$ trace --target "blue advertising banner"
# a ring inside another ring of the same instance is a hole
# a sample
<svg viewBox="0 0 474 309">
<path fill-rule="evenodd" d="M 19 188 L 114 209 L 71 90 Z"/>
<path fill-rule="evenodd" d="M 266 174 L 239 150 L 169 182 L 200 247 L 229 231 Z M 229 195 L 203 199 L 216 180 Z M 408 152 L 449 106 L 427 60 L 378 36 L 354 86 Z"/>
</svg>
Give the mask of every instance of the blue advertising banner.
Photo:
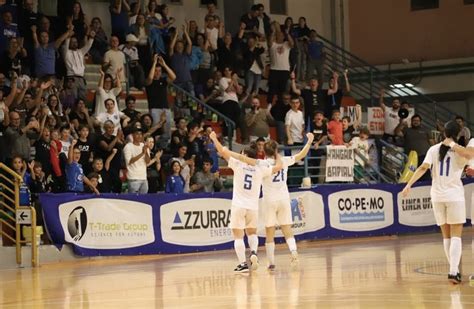
<svg viewBox="0 0 474 309">
<path fill-rule="evenodd" d="M 75 254 L 87 256 L 108 255 L 131 255 L 190 252 L 229 249 L 233 247 L 233 238 L 229 224 L 230 220 L 231 192 L 210 194 L 157 194 L 141 195 L 123 194 L 81 195 L 69 193 L 61 194 L 41 194 L 40 199 L 43 209 L 45 225 L 54 243 L 59 247 L 65 244 L 72 244 Z M 373 185 L 342 185 L 322 186 L 306 190 L 292 190 L 291 195 L 291 209 L 293 217 L 293 229 L 297 240 L 388 235 L 437 230 L 434 219 L 429 191 L 431 187 L 426 183 L 420 183 L 414 187 L 406 199 L 401 196 L 402 185 L 381 184 Z M 474 181 L 467 180 L 465 186 L 467 213 L 470 219 L 472 194 L 474 187 Z M 258 234 L 262 243 L 265 235 L 264 225 L 259 221 Z M 282 233 L 277 229 L 277 237 L 283 242 Z"/>
</svg>

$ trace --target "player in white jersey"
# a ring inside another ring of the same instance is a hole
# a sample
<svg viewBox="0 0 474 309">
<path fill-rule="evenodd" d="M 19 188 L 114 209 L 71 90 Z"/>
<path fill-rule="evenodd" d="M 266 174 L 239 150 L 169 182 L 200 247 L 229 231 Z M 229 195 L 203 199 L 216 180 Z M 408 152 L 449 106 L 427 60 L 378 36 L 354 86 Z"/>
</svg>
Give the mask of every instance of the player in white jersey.
<svg viewBox="0 0 474 309">
<path fill-rule="evenodd" d="M 228 162 L 229 166 L 234 171 L 230 225 L 234 238 L 234 247 L 239 263 L 233 272 L 239 273 L 248 272 L 249 270 L 246 260 L 245 252 L 244 235 L 247 234 L 248 241 L 251 253 L 250 258 L 252 269 L 256 270 L 258 266 L 258 259 L 257 255 L 258 243 L 257 229 L 259 196 L 263 178 L 268 177 L 282 169 L 282 164 L 281 160 L 278 156 L 276 164 L 273 168 L 268 164 L 262 164 L 256 160 L 256 151 L 251 148 L 244 149 L 244 155 L 229 151 L 221 145 L 216 136 L 215 132 L 211 132 L 210 138 L 214 143 L 219 154 Z"/>
<path fill-rule="evenodd" d="M 448 280 L 456 284 L 461 283 L 461 275 L 459 271 L 459 266 L 462 250 L 462 245 L 461 238 L 463 225 L 466 221 L 466 211 L 464 193 L 464 189 L 461 177 L 468 160 L 465 156 L 460 155 L 455 149 L 456 145 L 454 141 L 460 132 L 460 127 L 455 121 L 451 121 L 445 124 L 445 136 L 451 141 L 446 141 L 432 146 L 428 151 L 423 162 L 415 172 L 401 193 L 405 198 L 409 193 L 411 186 L 429 169 L 431 169 L 432 179 L 432 184 L 430 193 L 435 217 L 437 224 L 441 229 L 443 237 L 443 243 L 446 256 L 450 265 Z M 451 146 L 446 146 L 447 142 Z"/>
<path fill-rule="evenodd" d="M 264 178 L 262 187 L 263 193 L 263 199 L 262 204 L 265 222 L 266 236 L 265 244 L 268 261 L 268 270 L 274 271 L 275 267 L 275 262 L 274 253 L 275 247 L 274 238 L 276 225 L 280 226 L 291 254 L 291 261 L 294 266 L 298 263 L 298 256 L 296 242 L 291 227 L 293 223 L 290 196 L 287 184 L 287 179 L 288 167 L 303 159 L 308 154 L 315 136 L 311 133 L 307 133 L 307 142 L 303 149 L 294 156 L 286 156 L 281 158 L 283 165 L 282 169 L 268 178 Z M 272 141 L 267 141 L 264 147 L 268 162 L 273 166 L 275 163 L 275 156 L 278 150 L 278 146 L 276 142 Z"/>
</svg>

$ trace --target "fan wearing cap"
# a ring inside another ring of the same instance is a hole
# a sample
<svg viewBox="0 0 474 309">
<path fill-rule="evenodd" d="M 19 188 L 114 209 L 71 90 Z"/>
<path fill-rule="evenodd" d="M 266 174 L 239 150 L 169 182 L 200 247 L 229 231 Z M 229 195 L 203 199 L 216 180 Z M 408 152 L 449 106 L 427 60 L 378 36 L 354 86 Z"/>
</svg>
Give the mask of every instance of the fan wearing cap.
<svg viewBox="0 0 474 309">
<path fill-rule="evenodd" d="M 128 193 L 135 193 L 144 194 L 148 193 L 147 170 L 147 164 L 151 161 L 149 145 L 143 142 L 143 129 L 135 126 L 132 131 L 133 142 L 126 144 L 123 150 L 127 171 L 128 185 Z"/>
<path fill-rule="evenodd" d="M 129 68 L 130 72 L 129 81 L 131 90 L 138 90 L 136 89 L 144 90 L 145 80 L 145 76 L 143 68 L 139 62 L 139 54 L 136 45 L 140 40 L 133 34 L 128 34 L 126 37 L 126 44 L 119 45 L 119 50 L 121 50 L 125 55 Z"/>
</svg>

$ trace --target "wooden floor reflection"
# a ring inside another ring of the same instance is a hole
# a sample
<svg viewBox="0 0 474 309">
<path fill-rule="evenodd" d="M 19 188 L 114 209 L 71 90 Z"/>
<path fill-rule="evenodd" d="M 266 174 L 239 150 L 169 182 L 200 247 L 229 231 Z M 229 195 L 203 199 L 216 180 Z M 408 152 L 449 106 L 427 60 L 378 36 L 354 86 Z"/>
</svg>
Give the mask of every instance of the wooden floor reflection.
<svg viewBox="0 0 474 309">
<path fill-rule="evenodd" d="M 266 272 L 264 250 L 260 247 L 262 266 L 259 270 L 248 275 L 236 275 L 231 271 L 237 262 L 233 251 L 219 251 L 207 253 L 173 256 L 123 257 L 98 261 L 43 265 L 37 269 L 17 269 L 0 271 L 0 308 L 198 308 L 408 308 L 474 308 L 474 287 L 469 286 L 468 275 L 473 271 L 471 233 L 464 236 L 463 266 L 464 284 L 457 286 L 448 283 L 446 278 L 448 269 L 439 234 L 419 235 L 404 237 L 312 242 L 300 243 L 300 268 L 291 270 L 285 245 L 277 246 L 277 270 L 273 273 Z"/>
</svg>

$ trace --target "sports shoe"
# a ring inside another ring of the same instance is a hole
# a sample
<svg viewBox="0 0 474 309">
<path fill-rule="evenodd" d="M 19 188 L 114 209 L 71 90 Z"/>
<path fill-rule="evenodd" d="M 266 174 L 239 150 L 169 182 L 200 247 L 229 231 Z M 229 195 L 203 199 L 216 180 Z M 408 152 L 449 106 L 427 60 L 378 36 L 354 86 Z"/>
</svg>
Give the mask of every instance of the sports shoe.
<svg viewBox="0 0 474 309">
<path fill-rule="evenodd" d="M 461 275 L 459 272 L 455 275 L 448 274 L 448 279 L 451 283 L 456 284 L 460 284 L 462 280 L 461 279 Z"/>
<path fill-rule="evenodd" d="M 276 266 L 274 264 L 270 264 L 269 266 L 268 264 L 267 270 L 270 271 L 275 271 Z"/>
<path fill-rule="evenodd" d="M 246 262 L 240 264 L 238 264 L 236 268 L 234 270 L 235 273 L 245 273 L 249 272 L 249 270 L 248 266 Z"/>
<path fill-rule="evenodd" d="M 292 266 L 297 266 L 299 264 L 299 260 L 298 253 L 297 251 L 292 251 L 291 253 L 291 257 L 290 262 Z"/>
<path fill-rule="evenodd" d="M 257 270 L 259 265 L 259 262 L 257 254 L 255 251 L 252 251 L 250 256 L 251 266 L 252 270 Z"/>
</svg>

